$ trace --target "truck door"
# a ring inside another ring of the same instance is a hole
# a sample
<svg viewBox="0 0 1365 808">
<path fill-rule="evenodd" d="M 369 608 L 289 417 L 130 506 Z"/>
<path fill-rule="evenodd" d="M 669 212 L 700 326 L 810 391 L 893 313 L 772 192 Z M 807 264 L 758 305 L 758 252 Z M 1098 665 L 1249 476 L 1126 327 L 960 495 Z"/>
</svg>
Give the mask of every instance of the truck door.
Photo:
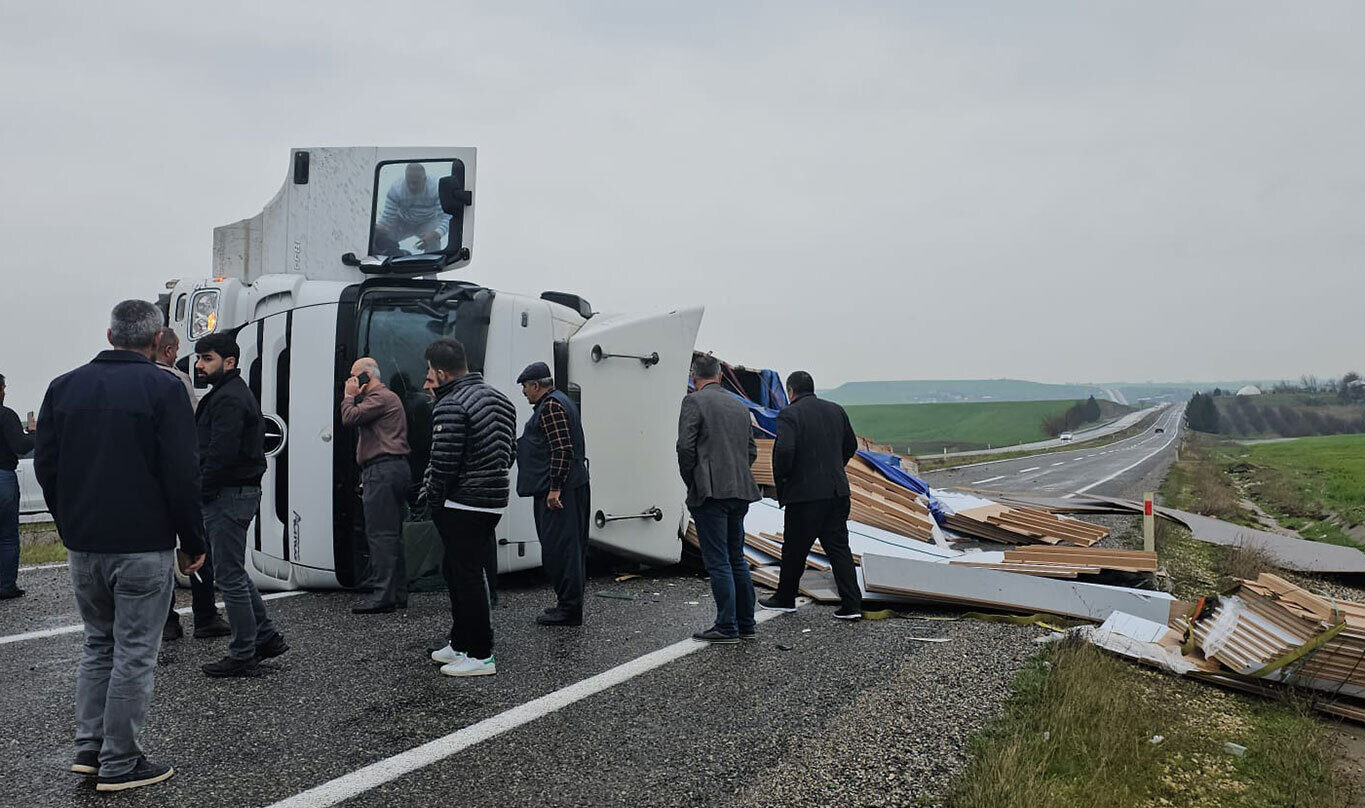
<svg viewBox="0 0 1365 808">
<path fill-rule="evenodd" d="M 679 531 L 684 515 L 685 489 L 678 471 L 675 451 L 680 403 L 687 390 L 687 377 L 703 310 L 697 307 L 656 315 L 596 315 L 569 339 L 569 381 L 580 388 L 582 417 L 591 484 L 590 539 L 610 551 L 661 565 L 678 562 L 681 552 Z"/>
</svg>

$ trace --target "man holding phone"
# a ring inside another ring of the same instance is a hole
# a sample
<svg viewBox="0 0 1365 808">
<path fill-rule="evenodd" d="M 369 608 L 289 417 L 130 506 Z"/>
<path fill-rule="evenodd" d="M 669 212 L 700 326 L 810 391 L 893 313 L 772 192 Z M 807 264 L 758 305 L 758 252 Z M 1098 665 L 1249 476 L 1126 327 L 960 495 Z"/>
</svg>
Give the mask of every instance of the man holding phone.
<svg viewBox="0 0 1365 808">
<path fill-rule="evenodd" d="M 410 453 L 405 410 L 399 397 L 379 380 L 379 367 L 374 359 L 365 356 L 353 364 L 350 377 L 346 380 L 340 410 L 342 425 L 358 430 L 355 459 L 361 470 L 362 498 L 366 533 L 370 554 L 372 595 L 370 603 L 351 609 L 354 614 L 390 613 L 407 605 L 406 569 L 402 540 L 402 531 L 407 493 L 411 484 Z"/>
</svg>

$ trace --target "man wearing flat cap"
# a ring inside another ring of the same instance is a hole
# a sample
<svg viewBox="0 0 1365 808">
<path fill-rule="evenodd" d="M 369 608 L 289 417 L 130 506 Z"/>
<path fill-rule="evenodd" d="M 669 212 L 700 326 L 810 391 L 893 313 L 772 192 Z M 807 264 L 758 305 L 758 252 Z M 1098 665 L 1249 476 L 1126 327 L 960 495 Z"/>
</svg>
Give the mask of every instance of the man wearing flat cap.
<svg viewBox="0 0 1365 808">
<path fill-rule="evenodd" d="M 585 453 L 585 442 L 578 408 L 569 397 L 555 387 L 550 370 L 544 362 L 534 362 L 517 377 L 524 394 L 534 409 L 517 444 L 517 494 L 533 498 L 533 514 L 542 551 L 542 562 L 555 588 L 557 603 L 536 619 L 542 626 L 581 626 L 589 510 L 589 481 Z"/>
</svg>

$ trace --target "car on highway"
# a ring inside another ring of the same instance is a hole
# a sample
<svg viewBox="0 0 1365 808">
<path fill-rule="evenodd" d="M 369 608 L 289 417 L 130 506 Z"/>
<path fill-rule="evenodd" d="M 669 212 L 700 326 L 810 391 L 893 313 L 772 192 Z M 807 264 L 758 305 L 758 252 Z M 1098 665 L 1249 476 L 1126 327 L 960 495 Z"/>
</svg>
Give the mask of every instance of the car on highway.
<svg viewBox="0 0 1365 808">
<path fill-rule="evenodd" d="M 1064 432 L 1059 435 L 1059 440 L 1064 442 L 1068 442 L 1072 441 L 1074 436 L 1071 432 Z"/>
<path fill-rule="evenodd" d="M 1160 427 L 1156 427 L 1155 432 L 1157 434 L 1165 433 L 1164 432 L 1164 428 Z"/>
</svg>

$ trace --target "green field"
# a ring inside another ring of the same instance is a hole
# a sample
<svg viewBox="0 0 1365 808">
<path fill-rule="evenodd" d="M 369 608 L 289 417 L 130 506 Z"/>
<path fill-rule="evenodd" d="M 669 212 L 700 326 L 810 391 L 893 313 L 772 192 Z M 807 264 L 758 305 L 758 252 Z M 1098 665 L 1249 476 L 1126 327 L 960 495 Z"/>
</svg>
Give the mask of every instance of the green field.
<svg viewBox="0 0 1365 808">
<path fill-rule="evenodd" d="M 1230 471 L 1244 480 L 1253 498 L 1286 526 L 1296 530 L 1305 537 L 1337 543 L 1365 544 L 1365 474 L 1365 434 L 1299 438 L 1281 442 L 1244 445 L 1229 453 L 1235 458 Z"/>
<path fill-rule="evenodd" d="M 1041 426 L 1045 417 L 1062 413 L 1077 402 L 1072 400 L 1054 401 L 982 402 L 875 405 L 855 405 L 845 407 L 855 430 L 859 435 L 913 454 L 941 453 L 945 448 L 950 452 L 990 448 L 1050 439 Z"/>
</svg>

